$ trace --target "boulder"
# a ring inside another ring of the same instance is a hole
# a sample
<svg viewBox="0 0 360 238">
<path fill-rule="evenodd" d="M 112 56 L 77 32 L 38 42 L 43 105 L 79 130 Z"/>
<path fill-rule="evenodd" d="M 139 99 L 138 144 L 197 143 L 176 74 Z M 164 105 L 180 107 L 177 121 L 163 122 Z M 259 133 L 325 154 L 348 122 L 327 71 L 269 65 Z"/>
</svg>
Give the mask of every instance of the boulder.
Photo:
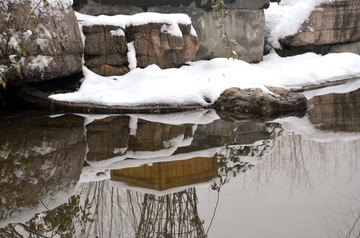
<svg viewBox="0 0 360 238">
<path fill-rule="evenodd" d="M 275 94 L 264 93 L 261 89 L 242 89 L 234 87 L 223 91 L 220 96 L 214 104 L 214 107 L 219 115 L 225 120 L 230 119 L 228 120 L 237 119 L 235 120 L 252 118 L 255 119 L 261 119 L 272 118 L 291 114 L 297 115 L 297 114 L 301 115 L 307 110 L 307 101 L 304 95 L 285 91 L 284 89 L 272 87 L 268 89 Z"/>
<path fill-rule="evenodd" d="M 0 1 L 0 67 L 5 74 L 8 86 L 29 82 L 40 81 L 63 77 L 82 72 L 82 61 L 83 47 L 80 32 L 74 12 L 71 6 L 71 1 L 46 1 L 30 1 L 21 0 L 17 1 Z"/>
<path fill-rule="evenodd" d="M 85 46 L 84 52 L 85 64 L 89 69 L 96 73 L 104 76 L 115 75 L 121 75 L 126 73 L 130 70 L 128 69 L 127 48 L 127 42 L 125 36 L 124 29 L 116 26 L 102 25 L 93 25 L 91 26 L 83 26 L 83 32 L 86 37 Z"/>
<path fill-rule="evenodd" d="M 146 24 L 133 26 L 132 24 L 124 29 L 117 26 L 105 25 L 98 25 L 84 26 L 83 31 L 86 36 L 84 58 L 85 56 L 85 65 L 94 72 L 103 76 L 122 75 L 129 72 L 128 43 L 133 42 L 136 54 L 136 59 L 137 67 L 145 67 L 152 64 L 156 64 L 162 68 L 167 68 L 178 67 L 188 61 L 193 59 L 199 47 L 199 43 L 196 36 L 193 35 L 191 31 L 192 26 L 181 24 L 178 25 L 182 33 L 182 37 L 171 35 L 164 30 L 164 24 L 160 23 L 148 23 Z"/>
<path fill-rule="evenodd" d="M 167 33 L 168 32 L 162 30 L 164 25 L 165 24 L 151 23 L 137 26 L 129 26 L 127 29 L 127 37 L 129 42 L 134 41 L 134 45 L 136 53 L 137 67 L 145 67 L 151 64 L 156 64 L 161 68 L 166 68 L 179 67 L 184 63 L 193 59 L 199 47 L 199 43 L 196 36 L 191 34 L 191 25 L 187 25 L 179 24 L 179 27 L 182 33 L 182 37 L 175 36 Z"/>
<path fill-rule="evenodd" d="M 360 20 L 359 16 L 360 12 L 360 1 L 356 0 L 348 0 L 344 1 L 334 1 L 330 3 L 322 4 L 312 12 L 307 21 L 303 23 L 298 33 L 294 35 L 288 36 L 281 40 L 282 44 L 287 46 L 300 47 L 310 45 L 324 45 L 344 43 L 359 41 L 360 39 Z"/>
</svg>

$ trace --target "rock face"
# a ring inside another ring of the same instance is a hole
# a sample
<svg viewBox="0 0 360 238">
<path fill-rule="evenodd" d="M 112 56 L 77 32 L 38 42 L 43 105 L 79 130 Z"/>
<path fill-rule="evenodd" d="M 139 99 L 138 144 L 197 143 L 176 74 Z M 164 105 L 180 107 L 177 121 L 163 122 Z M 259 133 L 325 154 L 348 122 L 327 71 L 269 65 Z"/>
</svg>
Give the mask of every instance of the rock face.
<svg viewBox="0 0 360 238">
<path fill-rule="evenodd" d="M 214 105 L 217 112 L 223 119 L 233 119 L 237 120 L 253 118 L 258 119 L 262 119 L 275 117 L 292 114 L 302 114 L 306 111 L 307 105 L 307 99 L 301 94 L 293 93 L 289 93 L 280 88 L 269 87 L 270 90 L 279 96 L 275 96 L 264 92 L 260 89 L 249 89 L 231 88 L 224 90 Z"/>
<path fill-rule="evenodd" d="M 213 19 L 210 0 L 184 0 L 144 1 L 116 0 L 100 1 L 96 0 L 95 3 L 88 3 L 83 0 L 74 0 L 74 8 L 79 12 L 92 15 L 113 15 L 122 14 L 129 15 L 146 11 L 150 12 L 169 13 L 185 13 L 191 18 L 192 24 L 196 31 L 199 43 L 199 48 L 193 60 L 209 59 L 215 57 L 225 57 L 224 49 L 221 43 L 221 35 L 224 34 L 215 28 L 220 24 Z M 269 5 L 269 0 L 235 0 L 231 1 L 225 1 L 231 15 L 225 18 L 224 24 L 227 32 L 230 37 L 235 39 L 239 45 L 236 50 L 239 59 L 249 62 L 259 62 L 263 60 L 265 16 L 263 9 Z"/>
<path fill-rule="evenodd" d="M 308 20 L 302 24 L 299 32 L 294 35 L 286 37 L 280 41 L 286 47 L 297 47 L 322 46 L 360 41 L 360 20 L 359 16 L 360 12 L 360 2 L 357 0 L 347 0 L 345 1 L 333 1 L 335 2 L 320 5 L 317 9 L 312 12 Z"/>
<path fill-rule="evenodd" d="M 82 65 L 81 60 L 83 51 L 83 47 L 77 20 L 69 2 L 67 1 L 50 1 L 46 7 L 43 1 L 36 7 L 39 1 L 25 1 L 21 0 L 16 3 L 13 1 L 0 1 L 0 67 L 3 72 L 7 68 L 11 68 L 10 72 L 6 75 L 8 85 L 19 84 L 23 82 L 30 82 L 39 81 L 68 76 L 74 74 L 81 72 Z M 15 67 L 11 67 L 11 64 L 20 66 L 20 71 Z"/>
<path fill-rule="evenodd" d="M 85 46 L 85 65 L 95 72 L 103 76 L 118 75 L 126 74 L 129 70 L 129 65 L 131 60 L 135 63 L 135 59 L 129 59 L 131 50 L 127 44 L 132 42 L 136 53 L 136 60 L 137 67 L 145 67 L 152 64 L 156 64 L 162 68 L 179 67 L 184 63 L 193 59 L 199 47 L 197 37 L 191 34 L 191 25 L 178 24 L 182 33 L 182 37 L 174 36 L 162 30 L 164 24 L 152 23 L 142 25 L 130 26 L 125 29 L 114 26 L 104 26 L 100 25 L 84 26 L 83 30 L 86 37 Z"/>
<path fill-rule="evenodd" d="M 178 67 L 185 62 L 193 59 L 199 47 L 197 37 L 191 34 L 191 25 L 187 25 L 179 24 L 179 27 L 182 33 L 183 37 L 179 37 L 160 32 L 164 24 L 149 23 L 151 24 L 136 26 L 131 26 L 127 28 L 127 37 L 130 41 L 134 41 L 134 48 L 135 46 L 137 65 L 140 67 L 144 67 L 156 63 L 159 67 L 164 68 Z"/>
<path fill-rule="evenodd" d="M 123 33 L 122 29 L 118 27 L 112 26 L 94 25 L 90 27 L 86 26 L 83 27 L 83 31 L 86 37 L 85 46 L 84 52 L 85 64 L 89 69 L 98 74 L 106 76 L 113 75 L 123 75 L 129 71 L 128 67 L 127 52 L 127 43 L 124 34 L 114 34 L 114 32 L 118 32 Z"/>
</svg>

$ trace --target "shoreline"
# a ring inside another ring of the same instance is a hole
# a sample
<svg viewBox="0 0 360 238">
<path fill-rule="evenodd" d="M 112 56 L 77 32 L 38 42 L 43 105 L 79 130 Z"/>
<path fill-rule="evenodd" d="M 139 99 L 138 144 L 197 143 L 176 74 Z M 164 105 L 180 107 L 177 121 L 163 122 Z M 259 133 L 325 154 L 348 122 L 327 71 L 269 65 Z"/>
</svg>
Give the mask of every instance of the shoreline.
<svg viewBox="0 0 360 238">
<path fill-rule="evenodd" d="M 37 109 L 45 111 L 49 111 L 52 113 L 75 113 L 98 114 L 110 114 L 133 113 L 161 114 L 190 111 L 204 109 L 214 109 L 214 104 L 206 106 L 200 105 L 152 105 L 130 106 L 123 106 L 119 105 L 115 106 L 108 106 L 99 104 L 87 103 L 80 103 L 59 101 L 48 98 L 51 93 L 46 93 L 27 85 L 24 85 L 12 91 L 12 96 L 19 97 L 21 101 L 21 104 Z M 325 88 L 335 86 L 342 85 L 360 80 L 359 76 L 354 78 L 325 82 L 318 84 L 306 85 L 299 88 L 291 88 L 285 90 L 288 92 L 303 93 L 303 92 Z"/>
</svg>

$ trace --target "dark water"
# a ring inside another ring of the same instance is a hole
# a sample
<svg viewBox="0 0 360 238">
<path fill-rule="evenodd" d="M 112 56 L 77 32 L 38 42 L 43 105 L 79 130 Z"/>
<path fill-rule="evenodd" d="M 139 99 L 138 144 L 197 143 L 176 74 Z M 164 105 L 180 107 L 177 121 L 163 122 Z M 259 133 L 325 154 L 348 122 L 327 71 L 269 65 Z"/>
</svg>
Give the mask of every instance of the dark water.
<svg viewBox="0 0 360 238">
<path fill-rule="evenodd" d="M 93 116 L 68 114 L 51 116 L 38 112 L 0 112 L 0 237 L 227 237 L 360 237 L 360 90 L 345 94 L 332 94 L 311 99 L 309 113 L 303 118 L 284 118 L 273 121 L 243 121 L 228 123 L 222 120 L 211 110 L 169 115 L 131 115 Z"/>
</svg>

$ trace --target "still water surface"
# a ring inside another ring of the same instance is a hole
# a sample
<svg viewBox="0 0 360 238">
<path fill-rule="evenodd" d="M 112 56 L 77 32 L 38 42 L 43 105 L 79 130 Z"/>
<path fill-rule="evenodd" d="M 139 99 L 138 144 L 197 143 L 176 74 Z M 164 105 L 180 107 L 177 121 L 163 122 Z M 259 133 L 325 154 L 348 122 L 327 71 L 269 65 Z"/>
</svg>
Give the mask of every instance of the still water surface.
<svg viewBox="0 0 360 238">
<path fill-rule="evenodd" d="M 209 110 L 167 115 L 51 115 L 35 112 L 2 112 L 0 118 L 0 237 L 207 237 L 211 238 L 260 237 L 360 237 L 360 90 L 345 94 L 331 94 L 311 99 L 309 112 L 302 118 L 289 117 L 270 121 L 248 121 L 226 122 L 219 118 L 214 111 Z"/>
</svg>

